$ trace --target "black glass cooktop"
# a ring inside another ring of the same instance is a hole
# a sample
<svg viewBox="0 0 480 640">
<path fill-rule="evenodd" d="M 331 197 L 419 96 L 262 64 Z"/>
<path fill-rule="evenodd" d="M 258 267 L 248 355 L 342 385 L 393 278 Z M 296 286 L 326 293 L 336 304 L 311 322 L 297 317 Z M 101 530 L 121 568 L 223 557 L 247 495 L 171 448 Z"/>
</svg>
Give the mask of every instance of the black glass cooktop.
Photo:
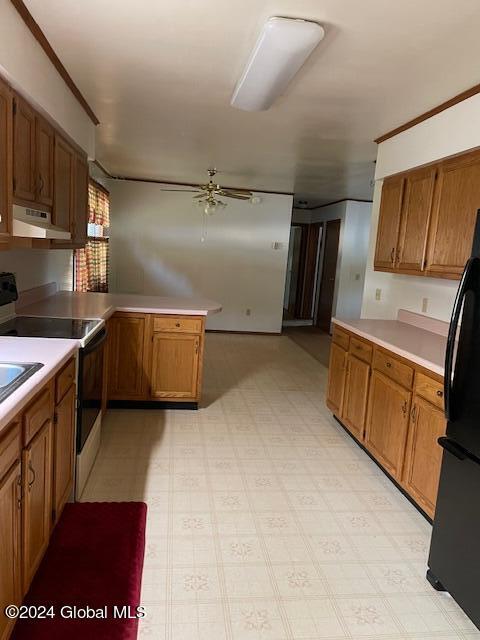
<svg viewBox="0 0 480 640">
<path fill-rule="evenodd" d="M 99 324 L 100 320 L 89 320 L 61 318 L 17 316 L 10 320 L 0 324 L 0 336 L 32 337 L 53 338 L 82 339 Z"/>
</svg>

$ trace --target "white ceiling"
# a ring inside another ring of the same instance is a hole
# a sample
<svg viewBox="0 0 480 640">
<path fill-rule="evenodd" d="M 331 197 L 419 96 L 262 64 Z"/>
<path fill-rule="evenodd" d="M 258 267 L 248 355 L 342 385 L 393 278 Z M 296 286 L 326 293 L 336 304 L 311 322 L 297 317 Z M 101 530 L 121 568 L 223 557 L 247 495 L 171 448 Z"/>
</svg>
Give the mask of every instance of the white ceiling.
<svg viewBox="0 0 480 640">
<path fill-rule="evenodd" d="M 294 192 L 318 203 L 344 198 L 370 198 L 376 148 L 373 139 L 480 81 L 480 0 L 115 0 L 25 0 L 28 7 L 99 119 L 97 157 L 113 174 L 188 182 L 204 180 L 206 167 L 213 165 L 221 170 L 219 181 L 225 185 Z M 326 36 L 285 93 L 268 112 L 244 113 L 229 107 L 230 96 L 264 21 L 272 15 L 299 17 L 320 21 L 326 28 Z"/>
</svg>

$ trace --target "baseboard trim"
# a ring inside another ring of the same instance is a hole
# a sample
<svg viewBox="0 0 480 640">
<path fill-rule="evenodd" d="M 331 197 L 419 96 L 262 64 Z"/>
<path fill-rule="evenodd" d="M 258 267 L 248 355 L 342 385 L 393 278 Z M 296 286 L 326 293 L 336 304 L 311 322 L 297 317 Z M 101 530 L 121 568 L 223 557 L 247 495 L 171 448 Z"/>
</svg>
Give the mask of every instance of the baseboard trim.
<svg viewBox="0 0 480 640">
<path fill-rule="evenodd" d="M 154 409 L 161 410 L 169 409 L 184 410 L 198 410 L 198 402 L 183 402 L 161 401 L 143 401 L 121 400 L 110 400 L 107 405 L 108 408 L 133 409 L 146 409 L 150 410 Z"/>
<path fill-rule="evenodd" d="M 254 335 L 275 336 L 280 336 L 282 331 L 278 332 L 245 331 L 225 330 L 221 330 L 207 329 L 206 332 L 209 333 L 224 333 L 228 334 L 247 335 Z"/>
<path fill-rule="evenodd" d="M 335 415 L 332 416 L 344 430 L 369 457 L 398 489 L 419 512 L 431 525 L 433 521 L 430 517 L 414 500 L 404 489 L 385 469 L 368 450 L 347 428 Z"/>
</svg>

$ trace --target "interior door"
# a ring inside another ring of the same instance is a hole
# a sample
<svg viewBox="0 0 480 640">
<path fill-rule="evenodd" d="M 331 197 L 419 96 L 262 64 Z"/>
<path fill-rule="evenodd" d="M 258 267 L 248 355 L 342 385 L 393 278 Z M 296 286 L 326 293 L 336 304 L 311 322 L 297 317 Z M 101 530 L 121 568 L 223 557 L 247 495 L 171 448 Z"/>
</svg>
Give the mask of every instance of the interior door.
<svg viewBox="0 0 480 640">
<path fill-rule="evenodd" d="M 321 275 L 320 288 L 316 320 L 316 325 L 326 332 L 330 333 L 333 303 L 335 288 L 338 254 L 339 239 L 341 223 L 340 219 L 329 221 L 324 226 L 325 232 L 323 263 Z"/>
<path fill-rule="evenodd" d="M 314 308 L 314 297 L 317 268 L 317 263 L 318 251 L 321 223 L 314 223 L 306 226 L 306 231 L 303 277 L 301 296 L 301 302 L 299 312 L 296 317 L 303 319 L 312 319 Z"/>
</svg>

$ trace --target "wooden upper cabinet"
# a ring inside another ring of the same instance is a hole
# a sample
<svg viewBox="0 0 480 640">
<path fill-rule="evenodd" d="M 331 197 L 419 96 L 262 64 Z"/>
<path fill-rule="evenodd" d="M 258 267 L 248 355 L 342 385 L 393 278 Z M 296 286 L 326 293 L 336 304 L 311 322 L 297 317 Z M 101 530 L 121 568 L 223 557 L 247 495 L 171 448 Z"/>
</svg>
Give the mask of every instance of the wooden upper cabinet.
<svg viewBox="0 0 480 640">
<path fill-rule="evenodd" d="M 365 443 L 372 454 L 388 472 L 395 479 L 401 480 L 402 470 L 410 409 L 411 392 L 401 386 L 378 371 L 374 370 L 371 377 L 369 400 L 369 411 L 366 428 Z"/>
<path fill-rule="evenodd" d="M 36 186 L 37 190 L 36 201 L 49 207 L 53 206 L 54 186 L 54 154 L 55 136 L 53 127 L 38 115 L 36 121 L 36 174 L 37 172 Z"/>
<path fill-rule="evenodd" d="M 395 265 L 399 235 L 402 203 L 405 182 L 404 177 L 396 177 L 386 178 L 383 183 L 377 232 L 377 237 L 374 263 L 374 267 L 378 269 L 392 269 Z"/>
<path fill-rule="evenodd" d="M 36 162 L 35 148 L 36 138 L 36 115 L 34 110 L 19 95 L 14 96 L 13 113 L 13 195 L 15 199 L 31 202 L 35 202 L 36 194 L 36 172 L 35 168 Z"/>
<path fill-rule="evenodd" d="M 480 152 L 475 152 L 443 162 L 439 167 L 438 184 L 432 212 L 432 221 L 430 229 L 427 268 L 428 274 L 434 274 L 458 277 L 463 271 L 465 264 L 471 253 L 472 243 L 477 211 L 480 207 Z"/>
<path fill-rule="evenodd" d="M 74 201 L 74 183 L 75 153 L 71 146 L 66 142 L 60 136 L 56 135 L 55 140 L 54 182 L 53 223 L 57 226 L 71 232 L 72 225 Z"/>
<path fill-rule="evenodd" d="M 446 423 L 443 411 L 435 407 L 428 402 L 415 395 L 411 415 L 403 476 L 403 486 L 430 517 L 434 516 L 442 458 L 442 451 L 437 439 L 445 434 Z"/>
<path fill-rule="evenodd" d="M 0 80 L 0 239 L 4 236 L 8 236 L 11 229 L 11 209 L 12 205 L 11 198 L 12 170 L 12 158 L 11 154 L 12 142 L 12 94 L 9 86 Z"/>
<path fill-rule="evenodd" d="M 343 402 L 342 419 L 344 423 L 357 440 L 363 441 L 366 415 L 370 376 L 370 365 L 349 353 L 347 368 L 347 374 Z"/>
<path fill-rule="evenodd" d="M 74 189 L 74 209 L 73 227 L 72 231 L 73 235 L 72 239 L 75 246 L 85 246 L 87 239 L 88 207 L 88 164 L 85 158 L 76 153 L 75 164 Z"/>
<path fill-rule="evenodd" d="M 341 417 L 344 394 L 345 386 L 347 352 L 337 344 L 332 341 L 330 351 L 329 369 L 326 404 L 337 417 Z"/>
<path fill-rule="evenodd" d="M 145 398 L 144 351 L 144 345 L 146 333 L 146 315 L 129 313 L 125 314 L 117 313 L 110 319 L 109 356 L 109 398 L 121 400 L 141 400 Z"/>
<path fill-rule="evenodd" d="M 403 270 L 423 271 L 425 264 L 427 238 L 432 206 L 436 174 L 436 168 L 428 168 L 411 172 L 405 177 L 405 182 L 397 260 L 396 267 Z"/>
</svg>

